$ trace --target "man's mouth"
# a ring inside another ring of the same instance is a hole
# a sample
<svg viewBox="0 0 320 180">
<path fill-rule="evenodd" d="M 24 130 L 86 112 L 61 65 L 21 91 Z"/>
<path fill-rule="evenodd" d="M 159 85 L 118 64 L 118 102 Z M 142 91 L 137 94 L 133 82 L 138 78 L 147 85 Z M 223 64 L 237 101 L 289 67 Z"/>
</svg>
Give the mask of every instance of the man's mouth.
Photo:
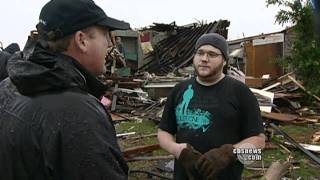
<svg viewBox="0 0 320 180">
<path fill-rule="evenodd" d="M 197 66 L 200 68 L 209 68 L 209 66 Z"/>
</svg>

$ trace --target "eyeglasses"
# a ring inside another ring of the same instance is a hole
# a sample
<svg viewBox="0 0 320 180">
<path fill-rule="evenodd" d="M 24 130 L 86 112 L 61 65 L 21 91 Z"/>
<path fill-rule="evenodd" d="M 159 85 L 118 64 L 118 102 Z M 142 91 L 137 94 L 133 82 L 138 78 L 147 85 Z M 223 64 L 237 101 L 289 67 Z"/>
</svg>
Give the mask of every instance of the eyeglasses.
<svg viewBox="0 0 320 180">
<path fill-rule="evenodd" d="M 210 51 L 197 50 L 195 54 L 196 56 L 200 57 L 204 57 L 206 55 L 208 59 L 212 59 L 216 58 L 221 55 L 223 54 L 221 54 Z"/>
</svg>

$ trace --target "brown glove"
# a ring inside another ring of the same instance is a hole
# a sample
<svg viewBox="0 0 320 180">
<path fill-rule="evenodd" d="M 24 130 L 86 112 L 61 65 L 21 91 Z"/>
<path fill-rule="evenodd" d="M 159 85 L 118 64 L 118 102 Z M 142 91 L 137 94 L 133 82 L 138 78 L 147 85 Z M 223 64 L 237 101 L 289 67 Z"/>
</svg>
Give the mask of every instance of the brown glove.
<svg viewBox="0 0 320 180">
<path fill-rule="evenodd" d="M 229 144 L 225 144 L 218 148 L 212 149 L 204 154 L 200 157 L 196 164 L 196 168 L 199 172 L 204 178 L 205 179 L 214 179 L 219 172 L 223 169 L 227 167 L 228 165 L 236 160 L 236 156 L 233 152 L 233 145 Z"/>
<path fill-rule="evenodd" d="M 200 176 L 198 172 L 196 171 L 195 166 L 196 162 L 198 161 L 202 154 L 193 148 L 191 145 L 187 144 L 187 147 L 182 150 L 178 160 L 185 170 L 187 174 L 188 180 L 198 180 Z"/>
</svg>

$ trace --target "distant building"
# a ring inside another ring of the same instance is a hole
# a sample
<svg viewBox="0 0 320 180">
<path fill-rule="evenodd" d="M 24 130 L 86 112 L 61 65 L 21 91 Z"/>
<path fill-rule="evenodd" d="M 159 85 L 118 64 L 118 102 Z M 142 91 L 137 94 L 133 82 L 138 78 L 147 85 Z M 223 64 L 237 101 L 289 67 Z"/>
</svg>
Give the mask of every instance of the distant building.
<svg viewBox="0 0 320 180">
<path fill-rule="evenodd" d="M 248 76 L 259 78 L 266 74 L 270 74 L 271 77 L 277 77 L 282 75 L 285 73 L 285 69 L 280 66 L 277 58 L 289 55 L 291 54 L 292 44 L 294 38 L 294 34 L 291 27 L 282 31 L 278 32 L 271 33 L 258 35 L 235 40 L 229 41 L 230 63 L 234 66 L 238 67 Z"/>
</svg>

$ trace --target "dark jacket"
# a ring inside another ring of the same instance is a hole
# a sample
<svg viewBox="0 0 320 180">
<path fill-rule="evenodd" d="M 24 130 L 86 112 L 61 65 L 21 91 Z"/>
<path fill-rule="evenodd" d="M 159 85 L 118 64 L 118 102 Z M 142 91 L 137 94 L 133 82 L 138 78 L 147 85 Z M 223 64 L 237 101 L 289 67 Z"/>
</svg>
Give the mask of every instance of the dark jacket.
<svg viewBox="0 0 320 180">
<path fill-rule="evenodd" d="M 48 179 L 65 180 L 127 179 L 128 167 L 123 158 L 116 140 L 115 131 L 109 115 L 98 99 L 105 90 L 105 86 L 89 73 L 76 61 L 68 56 L 47 51 L 38 43 L 29 59 L 25 61 L 16 54 L 8 64 L 9 77 L 0 83 L 0 179 L 13 180 L 44 180 Z"/>
</svg>

